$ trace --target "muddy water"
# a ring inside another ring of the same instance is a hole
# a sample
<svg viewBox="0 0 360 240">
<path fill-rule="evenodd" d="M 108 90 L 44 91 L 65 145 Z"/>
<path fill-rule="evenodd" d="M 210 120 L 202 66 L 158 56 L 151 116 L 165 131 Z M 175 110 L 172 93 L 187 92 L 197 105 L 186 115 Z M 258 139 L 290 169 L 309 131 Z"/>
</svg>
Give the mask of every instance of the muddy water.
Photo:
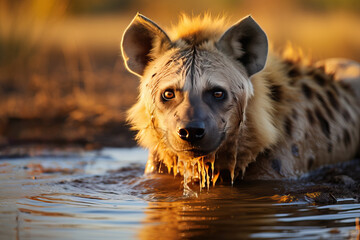
<svg viewBox="0 0 360 240">
<path fill-rule="evenodd" d="M 279 200 L 284 188 L 291 188 L 294 182 L 255 182 L 237 185 L 233 187 L 221 184 L 199 193 L 197 198 L 183 196 L 181 179 L 169 175 L 143 176 L 147 152 L 140 149 L 105 149 L 98 151 L 80 151 L 76 150 L 58 151 L 46 151 L 42 150 L 23 158 L 1 158 L 0 163 L 0 239 L 215 239 L 329 239 L 358 239 L 358 233 L 355 229 L 355 219 L 360 216 L 360 204 L 353 199 L 340 199 L 334 204 L 316 204 L 299 199 L 285 203 Z M 190 185 L 194 190 L 198 187 Z"/>
</svg>

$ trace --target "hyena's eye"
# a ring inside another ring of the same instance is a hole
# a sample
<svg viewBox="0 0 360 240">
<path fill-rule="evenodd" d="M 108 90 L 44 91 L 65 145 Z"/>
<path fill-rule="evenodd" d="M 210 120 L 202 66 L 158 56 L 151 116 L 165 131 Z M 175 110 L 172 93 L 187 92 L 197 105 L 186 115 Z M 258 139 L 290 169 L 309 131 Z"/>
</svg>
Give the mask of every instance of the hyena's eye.
<svg viewBox="0 0 360 240">
<path fill-rule="evenodd" d="M 167 101 L 173 99 L 175 96 L 175 94 L 173 90 L 169 89 L 167 90 L 165 90 L 162 95 L 162 98 Z"/>
<path fill-rule="evenodd" d="M 215 99 L 220 100 L 224 99 L 225 97 L 225 91 L 220 89 L 216 89 L 214 90 L 213 90 L 212 94 Z"/>
</svg>

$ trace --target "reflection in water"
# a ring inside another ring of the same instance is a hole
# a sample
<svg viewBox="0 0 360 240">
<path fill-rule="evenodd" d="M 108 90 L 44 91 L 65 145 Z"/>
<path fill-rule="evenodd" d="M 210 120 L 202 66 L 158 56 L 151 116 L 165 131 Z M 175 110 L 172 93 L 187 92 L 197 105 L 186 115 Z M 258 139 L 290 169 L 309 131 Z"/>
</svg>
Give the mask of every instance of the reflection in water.
<svg viewBox="0 0 360 240">
<path fill-rule="evenodd" d="M 294 200 L 293 195 L 283 198 L 284 189 L 303 188 L 301 184 L 281 182 L 249 182 L 232 187 L 228 185 L 218 185 L 198 194 L 198 198 L 188 198 L 183 196 L 181 178 L 168 175 L 143 176 L 143 164 L 139 164 L 137 158 L 127 162 L 118 160 L 128 156 L 125 152 L 113 150 L 88 157 L 81 157 L 62 160 L 63 167 L 70 168 L 67 172 L 39 172 L 38 179 L 33 179 L 28 175 L 29 169 L 22 166 L 29 166 L 29 161 L 41 165 L 43 170 L 46 166 L 53 166 L 52 162 L 59 162 L 59 159 L 53 158 L 12 160 L 2 166 L 6 171 L 1 175 L 0 194 L 0 239 L 165 239 L 235 239 L 276 239 L 283 238 L 312 239 L 316 238 L 355 239 L 359 234 L 355 229 L 355 219 L 360 216 L 360 204 L 345 199 L 343 203 L 327 205 L 314 205 L 302 200 Z M 199 189 L 197 185 L 190 185 L 192 189 Z M 278 203 L 284 199 L 290 203 Z M 71 166 L 79 169 L 73 171 Z"/>
<path fill-rule="evenodd" d="M 275 221 L 274 212 L 274 208 L 269 208 L 270 204 L 254 204 L 245 199 L 250 196 L 239 193 L 239 189 L 228 187 L 218 187 L 217 190 L 213 189 L 208 193 L 199 194 L 199 198 L 170 202 L 166 201 L 150 202 L 146 212 L 146 217 L 144 221 L 144 227 L 139 234 L 140 239 L 154 239 L 161 238 L 165 236 L 172 236 L 176 238 L 195 238 L 200 237 L 205 239 L 212 238 L 224 239 L 225 238 L 237 238 L 241 239 L 248 238 L 252 232 L 257 232 L 257 228 L 268 224 Z"/>
<path fill-rule="evenodd" d="M 264 183 L 260 185 L 231 187 L 227 186 L 218 186 L 208 192 L 203 192 L 198 198 L 186 199 L 172 199 L 164 200 L 161 194 L 162 201 L 151 201 L 145 212 L 146 216 L 142 223 L 143 227 L 137 236 L 141 239 L 162 239 L 168 237 L 175 239 L 185 238 L 190 239 L 240 239 L 259 238 L 274 239 L 285 238 L 314 239 L 320 236 L 325 238 L 332 237 L 338 238 L 349 237 L 352 233 L 355 218 L 360 214 L 360 204 L 315 207 L 309 206 L 306 202 L 286 203 L 279 204 L 272 200 L 271 194 L 278 186 Z M 270 197 L 258 197 L 262 194 Z"/>
<path fill-rule="evenodd" d="M 144 216 L 143 211 L 147 203 L 141 201 L 127 201 L 97 198 L 92 195 L 75 194 L 51 194 L 25 199 L 18 202 L 19 220 L 19 232 L 20 239 L 28 238 L 35 239 L 102 239 L 106 238 L 113 239 L 128 239 L 133 237 L 135 231 L 140 225 L 140 221 Z"/>
</svg>

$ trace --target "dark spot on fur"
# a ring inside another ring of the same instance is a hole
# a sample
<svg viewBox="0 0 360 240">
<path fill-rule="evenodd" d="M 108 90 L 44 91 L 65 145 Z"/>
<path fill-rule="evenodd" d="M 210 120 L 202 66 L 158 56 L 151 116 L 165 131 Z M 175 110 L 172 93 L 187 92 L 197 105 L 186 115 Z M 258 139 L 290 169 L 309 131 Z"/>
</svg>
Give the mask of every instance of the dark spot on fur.
<svg viewBox="0 0 360 240">
<path fill-rule="evenodd" d="M 319 109 L 316 109 L 315 112 L 317 118 L 320 124 L 322 131 L 326 137 L 330 139 L 330 127 L 328 122 L 324 117 L 322 113 L 321 113 Z"/>
<path fill-rule="evenodd" d="M 282 97 L 282 90 L 280 85 L 272 85 L 268 88 L 270 88 L 270 96 L 274 101 L 279 102 L 281 101 Z"/>
<path fill-rule="evenodd" d="M 344 82 L 345 81 L 340 81 L 339 83 L 342 88 L 347 91 L 353 93 L 353 92 L 349 84 Z"/>
<path fill-rule="evenodd" d="M 318 93 L 316 95 L 318 100 L 319 100 L 322 105 L 327 113 L 328 116 L 332 119 L 334 119 L 333 113 L 332 112 L 328 105 L 325 101 L 323 97 Z"/>
<path fill-rule="evenodd" d="M 314 75 L 314 79 L 318 85 L 323 86 L 324 86 L 327 81 L 325 74 L 319 72 L 315 72 Z"/>
<path fill-rule="evenodd" d="M 281 169 L 281 162 L 280 160 L 275 158 L 275 159 L 272 160 L 271 166 L 276 172 L 280 173 Z"/>
<path fill-rule="evenodd" d="M 329 101 L 333 107 L 334 109 L 338 110 L 339 108 L 339 103 L 337 98 L 336 97 L 331 91 L 327 90 L 326 93 Z"/>
<path fill-rule="evenodd" d="M 347 129 L 344 129 L 343 136 L 343 140 L 346 147 L 348 147 L 351 142 L 350 134 L 349 133 Z"/>
<path fill-rule="evenodd" d="M 154 73 L 151 77 L 152 78 L 154 78 L 157 74 L 158 73 Z"/>
<path fill-rule="evenodd" d="M 296 77 L 301 76 L 301 73 L 298 68 L 294 67 L 290 69 L 288 73 L 288 76 L 292 78 Z"/>
<path fill-rule="evenodd" d="M 296 110 L 294 109 L 292 109 L 292 116 L 296 121 L 298 117 L 298 114 Z"/>
<path fill-rule="evenodd" d="M 307 132 L 305 134 L 305 139 L 308 139 L 309 136 Z"/>
<path fill-rule="evenodd" d="M 315 119 L 312 112 L 308 109 L 307 108 L 306 112 L 308 120 L 311 125 L 314 124 L 315 120 Z"/>
<path fill-rule="evenodd" d="M 314 163 L 314 157 L 309 157 L 308 162 L 308 169 L 310 170 L 312 167 Z"/>
<path fill-rule="evenodd" d="M 330 152 L 331 154 L 333 147 L 332 143 L 328 143 L 328 147 L 327 150 L 329 154 Z"/>
<path fill-rule="evenodd" d="M 292 135 L 292 128 L 293 128 L 291 120 L 288 118 L 286 118 L 284 122 L 284 127 L 286 132 L 289 137 L 293 136 Z"/>
<path fill-rule="evenodd" d="M 307 99 L 311 99 L 313 95 L 313 91 L 307 84 L 303 83 L 302 86 L 302 90 L 304 94 L 307 98 Z"/>
<path fill-rule="evenodd" d="M 299 157 L 299 150 L 297 145 L 295 144 L 294 143 L 291 147 L 292 154 L 296 157 Z"/>
<path fill-rule="evenodd" d="M 316 96 L 319 101 L 324 105 L 326 105 L 326 104 L 322 96 L 318 93 L 316 93 Z"/>
</svg>

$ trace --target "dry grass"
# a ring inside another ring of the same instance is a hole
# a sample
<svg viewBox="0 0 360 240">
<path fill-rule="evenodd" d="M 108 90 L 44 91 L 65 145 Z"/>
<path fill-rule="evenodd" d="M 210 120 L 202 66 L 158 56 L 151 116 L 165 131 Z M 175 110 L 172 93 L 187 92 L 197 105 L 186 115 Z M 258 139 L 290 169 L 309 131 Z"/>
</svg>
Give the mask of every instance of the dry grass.
<svg viewBox="0 0 360 240">
<path fill-rule="evenodd" d="M 276 0 L 272 1 L 259 0 L 249 1 L 201 1 L 194 3 L 188 0 L 175 4 L 168 1 L 154 1 L 137 0 L 126 13 L 106 15 L 76 16 L 66 14 L 70 1 L 45 1 L 39 0 L 19 1 L 0 1 L 0 142 L 6 143 L 9 138 L 35 138 L 49 133 L 18 131 L 9 130 L 14 120 L 32 120 L 41 123 L 54 120 L 64 125 L 80 126 L 103 126 L 110 123 L 115 124 L 123 121 L 125 111 L 136 99 L 138 80 L 126 72 L 119 56 L 119 43 L 123 31 L 137 10 L 156 20 L 162 26 L 168 26 L 176 22 L 180 11 L 197 14 L 207 10 L 215 14 L 229 13 L 229 22 L 235 21 L 248 14 L 252 14 L 265 30 L 276 49 L 280 49 L 289 41 L 302 48 L 315 59 L 334 57 L 345 57 L 360 61 L 360 33 L 357 29 L 360 21 L 360 17 L 350 11 L 315 11 L 302 8 L 297 1 Z M 87 127 L 77 135 L 82 138 L 91 132 Z M 68 134 L 64 138 L 76 139 L 77 134 Z M 58 132 L 50 136 L 57 138 Z"/>
</svg>

